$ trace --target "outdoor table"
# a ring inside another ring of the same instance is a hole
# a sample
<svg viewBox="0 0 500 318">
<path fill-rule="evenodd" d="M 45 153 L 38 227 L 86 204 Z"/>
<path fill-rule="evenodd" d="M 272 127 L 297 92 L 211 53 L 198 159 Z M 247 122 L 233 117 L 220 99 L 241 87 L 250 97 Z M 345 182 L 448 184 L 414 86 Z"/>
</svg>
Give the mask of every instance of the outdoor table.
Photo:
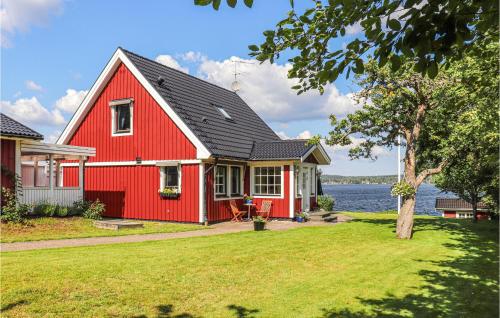
<svg viewBox="0 0 500 318">
<path fill-rule="evenodd" d="M 252 207 L 254 207 L 257 205 L 253 203 L 244 203 L 243 205 L 248 207 L 248 210 L 247 221 L 250 221 L 251 220 L 250 216 Z"/>
</svg>

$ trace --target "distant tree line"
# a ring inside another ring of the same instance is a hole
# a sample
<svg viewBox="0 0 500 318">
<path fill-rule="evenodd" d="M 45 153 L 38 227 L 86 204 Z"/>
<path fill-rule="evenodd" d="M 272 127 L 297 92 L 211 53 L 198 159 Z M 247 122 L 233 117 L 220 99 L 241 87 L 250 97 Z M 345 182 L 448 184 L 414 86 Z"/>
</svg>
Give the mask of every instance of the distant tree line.
<svg viewBox="0 0 500 318">
<path fill-rule="evenodd" d="M 368 176 L 352 176 L 330 175 L 321 175 L 321 182 L 324 184 L 391 184 L 391 185 L 397 182 L 397 175 L 390 175 Z M 427 183 L 432 183 L 432 180 L 428 179 L 430 180 L 426 180 Z"/>
</svg>

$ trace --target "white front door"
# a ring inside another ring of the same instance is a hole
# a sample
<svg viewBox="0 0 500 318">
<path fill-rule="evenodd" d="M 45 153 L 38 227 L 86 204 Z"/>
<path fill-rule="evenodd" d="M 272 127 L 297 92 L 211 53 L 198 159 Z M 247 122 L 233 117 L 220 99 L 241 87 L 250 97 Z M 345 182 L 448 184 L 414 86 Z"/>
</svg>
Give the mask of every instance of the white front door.
<svg viewBox="0 0 500 318">
<path fill-rule="evenodd" d="M 310 209 L 310 194 L 309 183 L 310 185 L 309 178 L 309 169 L 303 169 L 302 172 L 302 182 L 301 186 L 302 194 L 302 211 L 308 212 Z"/>
</svg>

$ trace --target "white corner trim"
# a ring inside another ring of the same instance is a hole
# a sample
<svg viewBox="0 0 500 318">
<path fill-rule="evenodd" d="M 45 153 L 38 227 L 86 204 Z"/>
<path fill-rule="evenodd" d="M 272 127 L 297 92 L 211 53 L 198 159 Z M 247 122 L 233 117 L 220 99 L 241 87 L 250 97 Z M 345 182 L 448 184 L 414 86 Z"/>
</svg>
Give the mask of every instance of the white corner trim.
<svg viewBox="0 0 500 318">
<path fill-rule="evenodd" d="M 82 102 L 61 135 L 57 141 L 58 144 L 67 144 L 74 133 L 90 109 L 97 99 L 107 83 L 122 62 L 167 114 L 177 126 L 195 146 L 197 150 L 197 159 L 205 159 L 209 158 L 211 154 L 203 144 L 194 134 L 184 122 L 166 102 L 161 96 L 128 58 L 119 47 L 115 52 Z"/>
<path fill-rule="evenodd" d="M 199 215 L 199 223 L 204 223 L 205 221 L 205 181 L 205 174 L 204 163 L 199 163 Z"/>
<path fill-rule="evenodd" d="M 292 218 L 294 217 L 295 209 L 294 210 L 295 196 L 294 192 L 295 190 L 295 184 L 294 165 L 290 165 L 289 174 L 289 182 L 290 186 L 289 191 L 289 217 Z"/>
<path fill-rule="evenodd" d="M 326 163 L 326 164 L 330 164 L 331 162 L 331 160 L 324 149 L 321 144 L 317 145 L 316 145 L 313 147 L 301 157 L 301 162 L 304 162 L 305 159 L 317 149 L 321 154 L 323 156 Z"/>
</svg>

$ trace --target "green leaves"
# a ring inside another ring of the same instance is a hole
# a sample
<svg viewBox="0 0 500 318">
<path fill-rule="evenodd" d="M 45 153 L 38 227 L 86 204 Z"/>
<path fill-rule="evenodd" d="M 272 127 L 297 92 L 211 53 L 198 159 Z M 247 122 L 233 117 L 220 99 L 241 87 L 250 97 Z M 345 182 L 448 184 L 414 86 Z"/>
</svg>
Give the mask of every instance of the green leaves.
<svg viewBox="0 0 500 318">
<path fill-rule="evenodd" d="M 259 47 L 256 45 L 249 45 L 248 47 L 251 51 L 255 52 L 259 51 Z"/>
<path fill-rule="evenodd" d="M 194 0 L 194 4 L 200 6 L 207 6 L 211 4 L 212 4 L 213 9 L 218 10 L 220 6 L 221 2 L 221 0 Z M 227 5 L 232 8 L 235 8 L 238 0 L 226 0 Z M 244 4 L 250 9 L 253 5 L 253 0 L 243 0 Z"/>
<path fill-rule="evenodd" d="M 399 31 L 401 29 L 401 25 L 399 21 L 395 19 L 388 20 L 388 23 L 387 23 L 389 27 L 390 28 L 395 31 Z"/>
</svg>

